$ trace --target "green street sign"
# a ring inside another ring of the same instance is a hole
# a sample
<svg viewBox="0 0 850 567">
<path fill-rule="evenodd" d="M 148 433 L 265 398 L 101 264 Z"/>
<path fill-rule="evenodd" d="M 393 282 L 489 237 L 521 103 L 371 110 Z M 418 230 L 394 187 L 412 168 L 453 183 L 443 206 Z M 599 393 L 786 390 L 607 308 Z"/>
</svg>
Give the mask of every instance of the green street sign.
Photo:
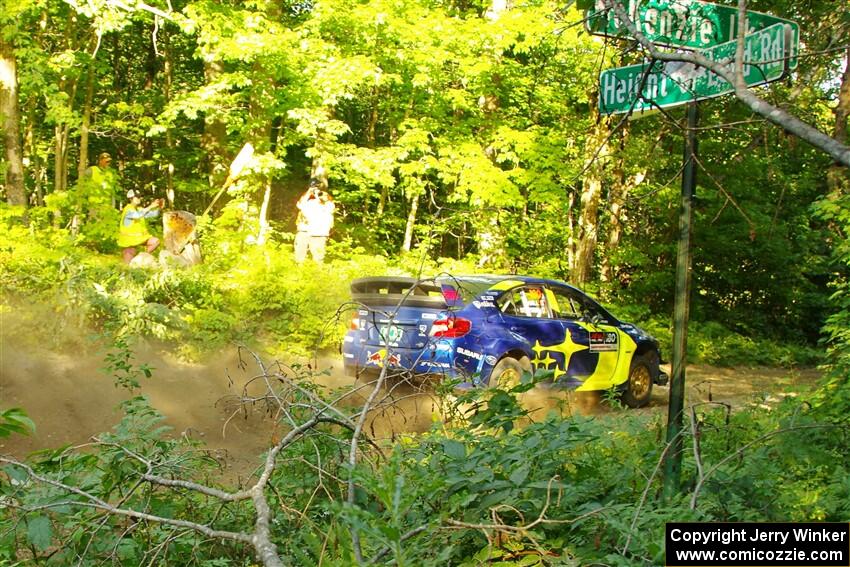
<svg viewBox="0 0 850 567">
<path fill-rule="evenodd" d="M 725 6 L 697 0 L 615 0 L 623 6 L 636 26 L 648 39 L 661 45 L 699 49 L 705 49 L 734 40 L 737 36 L 738 12 L 737 7 Z M 612 10 L 607 9 L 603 0 L 596 0 L 595 6 L 587 12 L 585 22 L 588 32 L 597 35 L 634 39 Z M 768 14 L 747 10 L 747 35 L 779 23 L 791 26 L 792 36 L 789 58 L 789 69 L 796 69 L 800 26 L 795 22 Z"/>
<path fill-rule="evenodd" d="M 694 101 L 716 97 L 734 91 L 733 86 L 707 69 L 683 62 L 656 62 L 650 67 L 649 63 L 604 70 L 600 76 L 599 111 L 603 114 L 613 114 L 644 111 L 656 108 L 666 108 Z M 786 35 L 785 24 L 779 23 L 745 37 L 744 76 L 747 86 L 755 86 L 768 83 L 782 78 L 786 70 Z M 736 48 L 736 41 L 730 41 L 702 52 L 708 59 L 732 66 Z"/>
</svg>

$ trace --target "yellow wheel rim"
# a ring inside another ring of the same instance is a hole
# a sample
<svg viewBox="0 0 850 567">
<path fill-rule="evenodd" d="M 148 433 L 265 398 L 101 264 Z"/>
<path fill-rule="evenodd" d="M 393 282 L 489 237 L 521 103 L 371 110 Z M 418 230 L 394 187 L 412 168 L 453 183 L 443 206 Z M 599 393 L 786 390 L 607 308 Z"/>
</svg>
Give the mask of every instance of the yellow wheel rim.
<svg viewBox="0 0 850 567">
<path fill-rule="evenodd" d="M 649 369 L 642 365 L 633 368 L 630 374 L 630 388 L 633 396 L 639 400 L 648 394 L 651 383 L 651 378 Z"/>
<path fill-rule="evenodd" d="M 516 385 L 520 382 L 521 377 L 519 372 L 512 368 L 508 368 L 502 372 L 498 378 L 497 382 L 499 387 L 505 388 L 512 387 Z"/>
</svg>

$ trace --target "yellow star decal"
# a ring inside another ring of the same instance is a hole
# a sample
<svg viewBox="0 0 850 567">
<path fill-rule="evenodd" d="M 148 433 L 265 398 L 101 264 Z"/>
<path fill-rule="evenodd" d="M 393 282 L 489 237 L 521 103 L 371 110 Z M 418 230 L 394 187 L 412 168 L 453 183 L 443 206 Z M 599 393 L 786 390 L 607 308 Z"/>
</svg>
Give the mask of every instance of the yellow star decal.
<svg viewBox="0 0 850 567">
<path fill-rule="evenodd" d="M 532 348 L 535 354 L 535 359 L 541 359 L 541 353 L 548 349 L 548 347 L 542 346 L 539 340 L 538 340 Z"/>
<path fill-rule="evenodd" d="M 532 363 L 537 369 L 541 368 L 548 369 L 550 365 L 558 361 L 547 354 L 545 358 L 539 358 L 532 362 Z"/>
<path fill-rule="evenodd" d="M 533 349 L 537 354 L 537 358 L 541 358 L 538 352 L 538 347 L 540 352 L 544 351 L 562 353 L 564 356 L 564 363 L 563 368 L 564 370 L 568 369 L 571 357 L 573 353 L 588 349 L 588 345 L 581 345 L 574 342 L 569 331 L 566 331 L 565 340 L 561 343 L 545 347 L 540 347 L 539 340 Z M 555 377 L 557 380 L 557 371 Z M 549 358 L 548 353 L 546 358 Z"/>
</svg>

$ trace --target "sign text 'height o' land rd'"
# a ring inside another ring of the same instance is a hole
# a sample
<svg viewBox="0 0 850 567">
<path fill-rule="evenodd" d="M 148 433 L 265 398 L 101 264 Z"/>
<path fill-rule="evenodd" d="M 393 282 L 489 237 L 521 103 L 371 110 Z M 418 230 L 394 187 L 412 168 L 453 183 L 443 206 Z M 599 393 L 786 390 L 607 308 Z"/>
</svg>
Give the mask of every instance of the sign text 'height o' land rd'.
<svg viewBox="0 0 850 567">
<path fill-rule="evenodd" d="M 599 111 L 603 114 L 614 114 L 630 112 L 639 112 L 655 108 L 663 108 L 715 97 L 732 92 L 734 87 L 722 78 L 707 69 L 683 62 L 657 62 L 650 67 L 648 63 L 605 70 L 600 75 Z M 785 24 L 779 23 L 745 37 L 744 78 L 748 86 L 756 86 L 780 79 L 785 74 L 786 36 Z M 727 65 L 731 72 L 736 48 L 736 41 L 731 41 L 704 51 L 703 55 L 710 60 Z"/>
</svg>

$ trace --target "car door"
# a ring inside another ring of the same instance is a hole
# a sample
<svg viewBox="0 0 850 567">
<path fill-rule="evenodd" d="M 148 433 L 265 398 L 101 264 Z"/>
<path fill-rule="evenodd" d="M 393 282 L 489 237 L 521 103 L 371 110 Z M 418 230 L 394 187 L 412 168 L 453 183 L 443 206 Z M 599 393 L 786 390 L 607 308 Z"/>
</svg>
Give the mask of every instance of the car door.
<svg viewBox="0 0 850 567">
<path fill-rule="evenodd" d="M 551 286 L 547 289 L 548 301 L 553 319 L 562 324 L 564 340 L 560 348 L 571 353 L 561 382 L 588 390 L 607 389 L 613 386 L 623 341 L 620 330 L 608 320 L 609 315 L 583 294 L 568 287 Z"/>
<path fill-rule="evenodd" d="M 527 284 L 510 290 L 499 298 L 498 303 L 504 327 L 519 341 L 523 343 L 525 348 L 531 355 L 531 360 L 534 370 L 554 370 L 557 375 L 564 374 L 565 355 L 558 349 L 564 339 L 563 323 L 552 318 L 548 303 L 548 295 L 543 284 Z"/>
</svg>

